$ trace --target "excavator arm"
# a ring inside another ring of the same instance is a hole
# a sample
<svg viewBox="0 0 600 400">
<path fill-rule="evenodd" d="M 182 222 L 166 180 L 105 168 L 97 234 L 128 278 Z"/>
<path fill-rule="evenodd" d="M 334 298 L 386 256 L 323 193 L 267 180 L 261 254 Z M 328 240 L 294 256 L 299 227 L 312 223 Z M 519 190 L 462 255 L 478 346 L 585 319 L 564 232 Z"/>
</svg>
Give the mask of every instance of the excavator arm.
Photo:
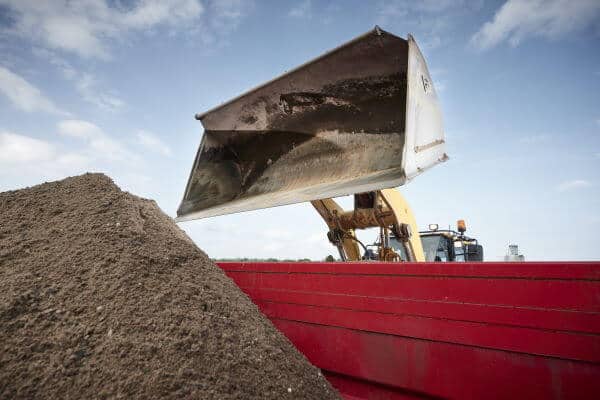
<svg viewBox="0 0 600 400">
<path fill-rule="evenodd" d="M 391 233 L 403 246 L 405 257 L 402 261 L 425 261 L 424 253 L 418 231 L 415 218 L 408 204 L 401 194 L 396 189 L 385 189 L 377 191 L 357 194 L 354 195 L 354 209 L 350 211 L 345 211 L 332 199 L 323 199 L 310 202 L 325 221 L 329 229 L 327 237 L 338 249 L 341 259 L 345 261 L 356 261 L 361 259 L 359 244 L 363 246 L 354 233 L 358 229 L 364 229 L 378 226 L 380 230 L 380 242 L 378 252 L 379 260 L 400 261 L 400 257 L 390 245 L 389 237 Z"/>
<path fill-rule="evenodd" d="M 341 261 L 352 261 L 361 259 L 361 255 L 357 239 L 355 235 L 355 230 L 353 227 L 347 228 L 343 228 L 340 221 L 340 217 L 346 212 L 332 199 L 311 200 L 311 203 L 326 223 L 329 229 L 327 236 L 330 242 L 336 246 L 339 252 Z"/>
</svg>

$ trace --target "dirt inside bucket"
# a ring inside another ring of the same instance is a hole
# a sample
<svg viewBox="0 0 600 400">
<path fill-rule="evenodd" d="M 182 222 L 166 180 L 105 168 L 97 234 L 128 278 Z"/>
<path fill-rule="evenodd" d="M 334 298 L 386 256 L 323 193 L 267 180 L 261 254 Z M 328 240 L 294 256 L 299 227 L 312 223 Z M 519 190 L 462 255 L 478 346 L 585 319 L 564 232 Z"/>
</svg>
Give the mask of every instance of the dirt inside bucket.
<svg viewBox="0 0 600 400">
<path fill-rule="evenodd" d="M 257 308 L 154 202 L 123 192 L 106 175 L 86 174 L 21 190 L 0 193 L 0 398 L 120 398 L 279 399 L 334 399 L 338 396 L 326 380 L 260 312 Z"/>
</svg>

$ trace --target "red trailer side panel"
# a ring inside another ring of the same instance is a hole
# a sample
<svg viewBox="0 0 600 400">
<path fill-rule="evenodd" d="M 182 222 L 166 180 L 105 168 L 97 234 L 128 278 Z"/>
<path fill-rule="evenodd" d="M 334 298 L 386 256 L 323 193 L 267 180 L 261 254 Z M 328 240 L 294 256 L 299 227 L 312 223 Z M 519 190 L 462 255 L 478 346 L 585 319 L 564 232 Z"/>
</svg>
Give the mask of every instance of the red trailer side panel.
<svg viewBox="0 0 600 400">
<path fill-rule="evenodd" d="M 600 398 L 600 263 L 373 263 L 218 263 L 224 270 L 313 364 L 321 368 L 332 384 L 348 399 L 402 399 L 419 397 L 477 399 L 537 398 L 541 399 Z"/>
</svg>

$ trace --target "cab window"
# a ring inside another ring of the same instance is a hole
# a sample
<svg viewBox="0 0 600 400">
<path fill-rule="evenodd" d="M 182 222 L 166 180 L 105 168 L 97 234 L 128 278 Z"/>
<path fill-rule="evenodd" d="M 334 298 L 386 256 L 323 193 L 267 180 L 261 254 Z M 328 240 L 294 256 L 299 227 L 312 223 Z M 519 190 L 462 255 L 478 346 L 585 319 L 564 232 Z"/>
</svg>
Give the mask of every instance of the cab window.
<svg viewBox="0 0 600 400">
<path fill-rule="evenodd" d="M 449 261 L 449 249 L 448 245 L 449 240 L 445 237 L 441 235 L 426 235 L 421 237 L 423 248 L 425 255 L 425 260 L 428 262 L 443 261 L 441 262 Z"/>
<path fill-rule="evenodd" d="M 459 262 L 464 262 L 466 261 L 465 256 L 465 248 L 462 243 L 462 242 L 458 241 L 454 241 L 454 261 Z"/>
</svg>

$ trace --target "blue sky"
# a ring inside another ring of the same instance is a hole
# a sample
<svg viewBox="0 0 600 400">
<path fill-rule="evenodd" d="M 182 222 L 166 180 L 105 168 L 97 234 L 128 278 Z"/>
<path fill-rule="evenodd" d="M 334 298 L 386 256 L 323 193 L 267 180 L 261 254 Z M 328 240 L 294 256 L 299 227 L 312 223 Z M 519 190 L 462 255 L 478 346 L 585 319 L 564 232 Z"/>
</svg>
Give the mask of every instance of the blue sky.
<svg viewBox="0 0 600 400">
<path fill-rule="evenodd" d="M 175 215 L 203 129 L 193 116 L 371 29 L 376 24 L 397 35 L 413 34 L 424 53 L 442 105 L 450 161 L 435 167 L 401 188 L 423 229 L 431 222 L 449 226 L 464 217 L 470 233 L 484 245 L 487 260 L 500 260 L 509 243 L 517 243 L 527 260 L 600 260 L 597 232 L 600 224 L 600 2 L 595 0 L 421 1 L 238 1 L 232 0 L 120 1 L 88 0 L 76 1 L 0 0 L 0 191 L 15 189 L 89 171 L 107 172 L 123 189 L 156 200 L 166 213 Z M 180 225 L 211 257 L 279 257 L 320 259 L 336 251 L 326 240 L 324 223 L 308 203 L 184 223 Z M 371 242 L 376 233 L 366 231 L 361 238 Z"/>
</svg>

